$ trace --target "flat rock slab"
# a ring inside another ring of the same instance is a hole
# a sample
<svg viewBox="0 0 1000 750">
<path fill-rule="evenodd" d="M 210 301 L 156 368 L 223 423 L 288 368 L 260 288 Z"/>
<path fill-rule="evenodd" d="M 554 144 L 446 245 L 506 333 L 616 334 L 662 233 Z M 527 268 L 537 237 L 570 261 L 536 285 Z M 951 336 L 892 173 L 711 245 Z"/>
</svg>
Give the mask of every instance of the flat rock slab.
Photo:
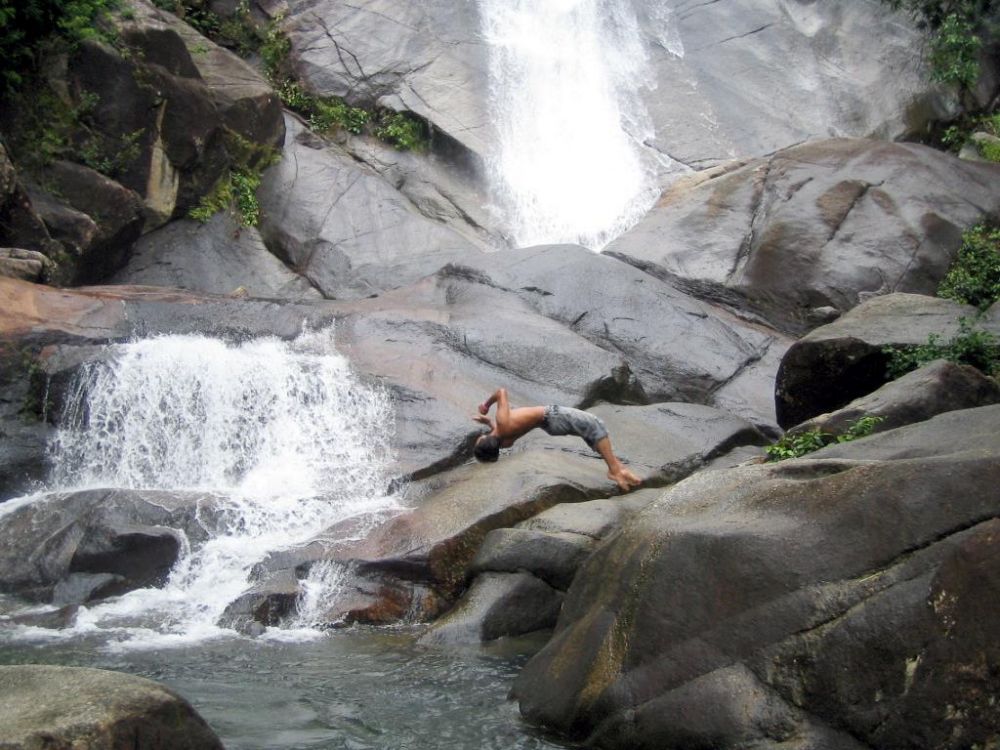
<svg viewBox="0 0 1000 750">
<path fill-rule="evenodd" d="M 29 665 L 0 666 L 0 747 L 11 750 L 35 750 L 39 748 L 131 748 L 135 750 L 222 750 L 222 742 L 187 701 L 162 685 L 150 680 L 123 673 L 88 668 Z"/>
<path fill-rule="evenodd" d="M 773 423 L 773 404 L 770 400 L 777 363 L 792 341 L 774 330 L 739 319 L 721 307 L 700 301 L 676 287 L 604 254 L 598 254 L 574 245 L 555 245 L 515 250 L 473 261 L 493 283 L 514 292 L 536 311 L 562 324 L 603 348 L 623 354 L 649 401 L 689 401 L 718 405 L 756 423 Z"/>
<path fill-rule="evenodd" d="M 945 413 L 928 421 L 827 448 L 803 459 L 696 474 L 663 493 L 595 551 L 581 569 L 567 594 L 553 640 L 526 666 L 513 689 L 527 718 L 603 748 L 785 747 L 791 737 L 803 739 L 808 747 L 884 747 L 909 744 L 956 749 L 998 740 L 1000 725 L 989 704 L 1000 685 L 990 667 L 1000 656 L 991 625 L 1000 613 L 1000 495 L 1000 405 Z"/>
<path fill-rule="evenodd" d="M 894 292 L 933 294 L 957 253 L 962 231 L 1000 211 L 1000 167 L 963 162 L 952 156 L 920 145 L 842 139 L 807 143 L 718 172 L 708 180 L 680 182 L 665 193 L 657 207 L 633 229 L 610 245 L 606 252 L 660 276 L 686 281 L 686 289 L 706 298 L 759 313 L 783 330 L 798 334 L 824 321 L 824 316 L 848 310 L 870 295 Z"/>
<path fill-rule="evenodd" d="M 948 300 L 912 294 L 892 294 L 871 299 L 834 322 L 816 329 L 795 343 L 787 352 L 778 371 L 775 398 L 779 423 L 786 429 L 813 417 L 839 408 L 879 388 L 888 380 L 886 347 L 913 348 L 927 343 L 932 334 L 945 344 L 960 332 L 961 318 L 1000 337 L 1000 304 L 980 316 L 976 308 Z"/>
</svg>

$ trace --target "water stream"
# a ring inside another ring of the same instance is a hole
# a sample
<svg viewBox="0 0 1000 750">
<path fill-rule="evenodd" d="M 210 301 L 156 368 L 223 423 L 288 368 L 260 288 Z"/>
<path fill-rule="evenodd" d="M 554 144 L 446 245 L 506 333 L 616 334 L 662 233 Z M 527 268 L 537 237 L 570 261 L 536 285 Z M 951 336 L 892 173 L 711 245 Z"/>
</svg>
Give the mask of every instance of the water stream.
<svg viewBox="0 0 1000 750">
<path fill-rule="evenodd" d="M 643 90 L 653 86 L 647 43 L 658 44 L 677 56 L 684 53 L 668 10 L 659 3 L 646 21 L 654 27 L 655 39 L 646 39 L 630 0 L 480 0 L 482 34 L 488 46 L 491 114 L 496 130 L 495 149 L 488 161 L 495 202 L 515 246 L 571 242 L 598 250 L 644 216 L 659 194 L 658 176 L 664 165 L 662 157 L 644 146 L 654 132 L 642 99 Z"/>
</svg>

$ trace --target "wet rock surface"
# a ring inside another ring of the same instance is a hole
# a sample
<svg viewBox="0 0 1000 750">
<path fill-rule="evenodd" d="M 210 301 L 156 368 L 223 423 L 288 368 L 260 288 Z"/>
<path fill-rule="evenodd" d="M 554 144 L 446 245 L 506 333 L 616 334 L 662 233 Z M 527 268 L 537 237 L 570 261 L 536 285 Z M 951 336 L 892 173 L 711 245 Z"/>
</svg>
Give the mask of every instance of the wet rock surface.
<svg viewBox="0 0 1000 750">
<path fill-rule="evenodd" d="M 184 549 L 203 541 L 224 526 L 224 511 L 210 495 L 157 491 L 91 490 L 72 493 L 55 493 L 37 498 L 27 504 L 4 507 L 0 520 L 0 537 L 3 541 L 0 557 L 0 589 L 31 600 L 64 604 L 78 604 L 140 588 L 161 586 Z"/>
<path fill-rule="evenodd" d="M 63 748 L 77 747 L 98 748 L 130 747 L 136 750 L 222 750 L 222 743 L 195 710 L 179 695 L 154 681 L 122 673 L 87 668 L 20 665 L 0 667 L 0 745 L 11 750 L 29 750 L 40 747 Z"/>
</svg>

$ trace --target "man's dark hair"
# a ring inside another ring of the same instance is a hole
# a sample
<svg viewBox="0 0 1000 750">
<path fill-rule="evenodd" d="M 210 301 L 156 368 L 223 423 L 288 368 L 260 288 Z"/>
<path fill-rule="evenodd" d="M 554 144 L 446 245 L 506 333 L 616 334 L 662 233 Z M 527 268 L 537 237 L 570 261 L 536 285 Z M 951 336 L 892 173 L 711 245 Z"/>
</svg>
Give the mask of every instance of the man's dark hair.
<svg viewBox="0 0 1000 750">
<path fill-rule="evenodd" d="M 477 441 L 474 447 L 474 455 L 476 459 L 482 462 L 494 462 L 498 460 L 501 441 L 499 436 L 493 435 L 488 435 Z"/>
</svg>

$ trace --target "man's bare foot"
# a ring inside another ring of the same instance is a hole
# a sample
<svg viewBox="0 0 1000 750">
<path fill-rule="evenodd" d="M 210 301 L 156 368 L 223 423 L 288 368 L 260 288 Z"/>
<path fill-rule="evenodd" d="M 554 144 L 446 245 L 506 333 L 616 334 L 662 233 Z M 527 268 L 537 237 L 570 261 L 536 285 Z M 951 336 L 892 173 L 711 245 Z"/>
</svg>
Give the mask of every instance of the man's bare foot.
<svg viewBox="0 0 1000 750">
<path fill-rule="evenodd" d="M 617 471 L 609 471 L 607 476 L 618 485 L 622 493 L 626 493 L 641 485 L 642 480 L 627 468 L 622 467 Z"/>
</svg>

